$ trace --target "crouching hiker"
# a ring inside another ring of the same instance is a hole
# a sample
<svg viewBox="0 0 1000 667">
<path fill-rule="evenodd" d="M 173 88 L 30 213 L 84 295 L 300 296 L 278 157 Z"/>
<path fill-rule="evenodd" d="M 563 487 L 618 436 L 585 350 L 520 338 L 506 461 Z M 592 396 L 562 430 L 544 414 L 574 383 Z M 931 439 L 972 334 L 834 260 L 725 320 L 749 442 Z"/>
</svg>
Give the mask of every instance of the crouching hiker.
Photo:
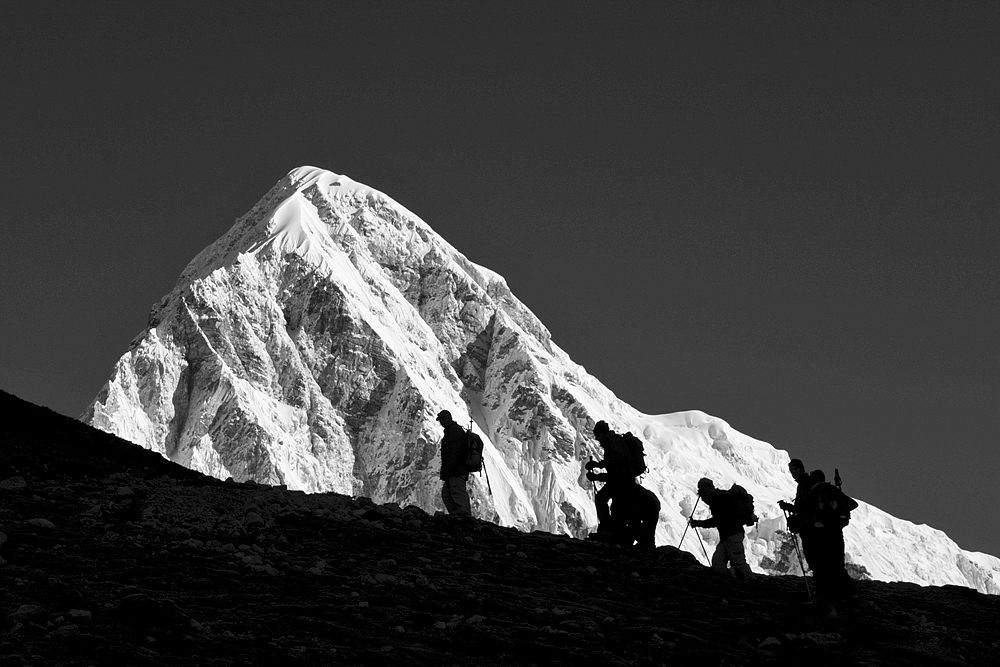
<svg viewBox="0 0 1000 667">
<path fill-rule="evenodd" d="M 468 475 L 465 465 L 467 454 L 467 438 L 465 430 L 458 423 L 454 421 L 450 412 L 442 409 L 437 416 L 437 420 L 443 427 L 444 433 L 441 443 L 441 465 L 440 478 L 443 482 L 442 491 L 442 499 L 449 514 L 472 517 L 471 502 L 467 487 Z"/>
<path fill-rule="evenodd" d="M 660 500 L 655 493 L 635 483 L 631 497 L 616 499 L 611 509 L 613 516 L 621 527 L 622 537 L 621 542 L 622 546 L 631 547 L 642 550 L 655 550 L 655 532 L 661 506 Z"/>
<path fill-rule="evenodd" d="M 711 558 L 712 568 L 721 573 L 728 573 L 740 580 L 750 580 L 754 576 L 746 561 L 744 543 L 744 525 L 748 517 L 744 516 L 745 512 L 741 507 L 741 495 L 746 494 L 742 487 L 738 487 L 739 491 L 716 489 L 713 481 L 703 477 L 698 483 L 698 495 L 710 508 L 712 515 L 708 520 L 689 520 L 690 525 L 696 527 L 717 528 L 719 533 L 719 542 Z"/>
</svg>

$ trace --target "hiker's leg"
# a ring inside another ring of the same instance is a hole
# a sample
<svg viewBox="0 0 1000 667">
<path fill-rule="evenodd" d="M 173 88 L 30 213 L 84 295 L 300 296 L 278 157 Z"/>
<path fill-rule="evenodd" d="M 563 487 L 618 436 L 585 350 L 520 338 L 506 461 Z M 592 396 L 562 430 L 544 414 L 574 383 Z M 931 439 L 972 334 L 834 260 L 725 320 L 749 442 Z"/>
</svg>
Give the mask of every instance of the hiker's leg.
<svg viewBox="0 0 1000 667">
<path fill-rule="evenodd" d="M 732 567 L 734 575 L 737 579 L 746 580 L 753 578 L 753 574 L 746 560 L 744 542 L 744 534 L 741 532 L 731 536 L 724 541 L 724 545 L 726 550 L 726 555 Z"/>
<path fill-rule="evenodd" d="M 846 567 L 845 548 L 842 530 L 831 530 L 831 571 L 834 578 L 832 582 L 834 587 L 833 596 L 835 600 L 843 600 L 848 599 L 856 595 L 856 589 L 853 580 L 847 572 Z"/>
<path fill-rule="evenodd" d="M 725 545 L 725 541 L 720 541 L 714 551 L 711 560 L 711 565 L 714 570 L 723 574 L 727 574 L 728 572 L 726 550 Z"/>
<path fill-rule="evenodd" d="M 609 503 L 613 490 L 613 485 L 606 483 L 595 495 L 595 503 L 599 525 L 599 531 L 602 527 L 606 530 L 610 530 L 612 527 Z"/>
<path fill-rule="evenodd" d="M 468 474 L 450 477 L 447 481 L 447 485 L 454 509 L 449 508 L 449 513 L 468 516 L 472 516 L 471 507 L 471 501 L 468 492 L 467 486 Z"/>
<path fill-rule="evenodd" d="M 441 495 L 445 508 L 449 514 L 454 514 L 457 508 L 457 506 L 451 494 L 450 480 L 444 480 L 442 486 Z"/>
</svg>

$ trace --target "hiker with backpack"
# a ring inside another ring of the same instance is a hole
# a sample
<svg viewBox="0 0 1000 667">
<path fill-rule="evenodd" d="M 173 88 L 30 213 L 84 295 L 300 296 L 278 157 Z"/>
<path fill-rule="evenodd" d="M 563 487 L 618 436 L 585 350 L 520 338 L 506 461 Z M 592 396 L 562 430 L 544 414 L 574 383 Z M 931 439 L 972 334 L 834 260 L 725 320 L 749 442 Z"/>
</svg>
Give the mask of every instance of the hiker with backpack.
<svg viewBox="0 0 1000 667">
<path fill-rule="evenodd" d="M 593 430 L 594 435 L 604 450 L 604 458 L 600 461 L 590 461 L 586 464 L 587 480 L 604 482 L 603 487 L 595 493 L 595 502 L 599 524 L 597 534 L 598 539 L 616 539 L 621 537 L 628 522 L 625 518 L 634 492 L 636 476 L 628 446 L 623 436 L 611 430 L 606 421 L 598 421 Z M 617 517 L 612 517 L 608 502 L 622 505 Z M 599 473 L 593 472 L 593 468 L 603 468 L 607 472 Z"/>
<path fill-rule="evenodd" d="M 801 515 L 807 526 L 802 534 L 809 537 L 802 542 L 805 556 L 812 569 L 818 598 L 826 604 L 835 605 L 856 595 L 854 582 L 846 571 L 843 529 L 850 521 L 850 512 L 858 507 L 858 503 L 844 493 L 838 486 L 828 483 L 822 470 L 815 470 L 809 476 L 810 488 L 806 497 Z"/>
<path fill-rule="evenodd" d="M 445 431 L 441 441 L 441 463 L 440 478 L 443 482 L 441 497 L 449 514 L 472 517 L 471 502 L 467 487 L 469 472 L 466 466 L 468 452 L 467 435 L 462 426 L 453 420 L 451 413 L 447 410 L 441 410 L 436 418 Z"/>
<path fill-rule="evenodd" d="M 757 517 L 753 514 L 753 499 L 743 488 L 735 484 L 730 490 L 716 489 L 713 481 L 707 478 L 701 478 L 698 483 L 698 495 L 710 508 L 712 515 L 710 519 L 703 520 L 689 519 L 689 524 L 694 527 L 717 528 L 719 532 L 719 542 L 711 558 L 711 567 L 722 574 L 728 573 L 740 580 L 752 580 L 753 574 L 746 561 L 744 542 L 745 533 L 744 525 L 753 525 Z M 746 506 L 749 500 L 749 512 Z"/>
</svg>

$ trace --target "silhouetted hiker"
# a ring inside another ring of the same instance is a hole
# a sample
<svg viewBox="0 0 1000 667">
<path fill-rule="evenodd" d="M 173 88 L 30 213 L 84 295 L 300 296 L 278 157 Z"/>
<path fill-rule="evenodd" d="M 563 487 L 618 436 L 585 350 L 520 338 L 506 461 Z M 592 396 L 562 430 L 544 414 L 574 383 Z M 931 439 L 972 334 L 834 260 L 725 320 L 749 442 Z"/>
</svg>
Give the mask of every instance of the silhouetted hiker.
<svg viewBox="0 0 1000 667">
<path fill-rule="evenodd" d="M 797 483 L 796 495 L 792 503 L 782 500 L 778 501 L 779 507 L 789 513 L 787 520 L 787 528 L 793 535 L 793 540 L 802 540 L 802 550 L 796 542 L 796 550 L 804 577 L 806 570 L 808 559 L 806 543 L 809 539 L 809 524 L 806 505 L 808 493 L 812 485 L 809 474 L 805 472 L 804 463 L 799 459 L 791 459 L 788 464 L 789 473 Z M 802 562 L 804 557 L 807 562 Z"/>
<path fill-rule="evenodd" d="M 471 517 L 471 503 L 467 488 L 468 472 L 465 467 L 467 455 L 467 437 L 464 429 L 454 421 L 450 412 L 442 409 L 437 416 L 437 420 L 445 430 L 441 443 L 441 466 L 440 477 L 443 482 L 442 491 L 442 499 L 449 514 L 467 516 Z"/>
<path fill-rule="evenodd" d="M 711 509 L 712 517 L 706 520 L 689 520 L 690 525 L 696 527 L 716 527 L 719 533 L 719 542 L 711 558 L 712 568 L 721 573 L 731 572 L 737 579 L 748 580 L 754 577 L 746 561 L 744 545 L 744 524 L 745 518 L 741 513 L 734 493 L 726 490 L 716 489 L 713 481 L 707 478 L 701 478 L 698 483 L 698 494 Z"/>
<path fill-rule="evenodd" d="M 633 490 L 631 494 L 616 497 L 611 508 L 612 515 L 620 528 L 621 536 L 619 543 L 623 546 L 646 550 L 655 550 L 655 532 L 661 506 L 660 500 L 655 493 L 637 484 L 633 484 Z"/>
<path fill-rule="evenodd" d="M 811 472 L 809 479 L 811 485 L 805 500 L 802 518 L 809 523 L 803 534 L 808 534 L 808 539 L 803 540 L 803 550 L 812 569 L 818 598 L 825 603 L 834 604 L 855 596 L 855 585 L 845 568 L 845 549 L 843 529 L 848 523 L 851 511 L 857 507 L 857 503 L 832 484 L 827 483 L 822 469 Z"/>
<path fill-rule="evenodd" d="M 802 518 L 805 513 L 805 505 L 808 492 L 812 485 L 810 477 L 805 471 L 803 462 L 799 459 L 791 459 L 788 464 L 789 473 L 797 483 L 796 495 L 792 503 L 782 500 L 778 501 L 779 507 L 790 514 L 787 524 L 790 531 L 794 533 L 801 533 L 805 523 Z"/>
<path fill-rule="evenodd" d="M 594 435 L 604 450 L 604 459 L 600 461 L 591 461 L 586 464 L 588 481 L 602 481 L 605 485 L 595 493 L 595 502 L 598 519 L 598 536 L 607 537 L 617 534 L 621 536 L 622 528 L 611 514 L 609 507 L 609 500 L 617 503 L 620 499 L 626 506 L 631 498 L 635 484 L 635 478 L 628 449 L 621 435 L 611 430 L 606 422 L 598 421 L 594 428 Z M 591 470 L 596 467 L 606 469 L 605 473 L 595 473 Z"/>
</svg>

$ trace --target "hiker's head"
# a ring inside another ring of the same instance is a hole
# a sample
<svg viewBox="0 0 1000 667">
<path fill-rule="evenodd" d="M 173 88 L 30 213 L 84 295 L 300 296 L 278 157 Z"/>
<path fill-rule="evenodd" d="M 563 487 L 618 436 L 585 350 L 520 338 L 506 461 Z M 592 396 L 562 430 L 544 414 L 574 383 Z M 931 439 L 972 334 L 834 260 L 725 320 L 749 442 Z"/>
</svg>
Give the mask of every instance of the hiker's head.
<svg viewBox="0 0 1000 667">
<path fill-rule="evenodd" d="M 698 495 L 703 498 L 708 498 L 716 490 L 713 481 L 708 478 L 701 478 L 698 482 Z"/>
<path fill-rule="evenodd" d="M 799 480 L 801 476 L 805 475 L 805 470 L 803 462 L 799 459 L 791 459 L 788 465 L 789 474 L 797 481 Z"/>
<path fill-rule="evenodd" d="M 817 469 L 810 473 L 809 480 L 813 485 L 826 482 L 825 473 L 821 470 Z"/>
<path fill-rule="evenodd" d="M 452 414 L 447 410 L 443 410 L 438 413 L 436 420 L 442 425 L 446 427 L 453 422 Z"/>
<path fill-rule="evenodd" d="M 603 420 L 597 422 L 593 430 L 594 436 L 598 441 L 603 443 L 611 431 L 607 423 Z"/>
</svg>

